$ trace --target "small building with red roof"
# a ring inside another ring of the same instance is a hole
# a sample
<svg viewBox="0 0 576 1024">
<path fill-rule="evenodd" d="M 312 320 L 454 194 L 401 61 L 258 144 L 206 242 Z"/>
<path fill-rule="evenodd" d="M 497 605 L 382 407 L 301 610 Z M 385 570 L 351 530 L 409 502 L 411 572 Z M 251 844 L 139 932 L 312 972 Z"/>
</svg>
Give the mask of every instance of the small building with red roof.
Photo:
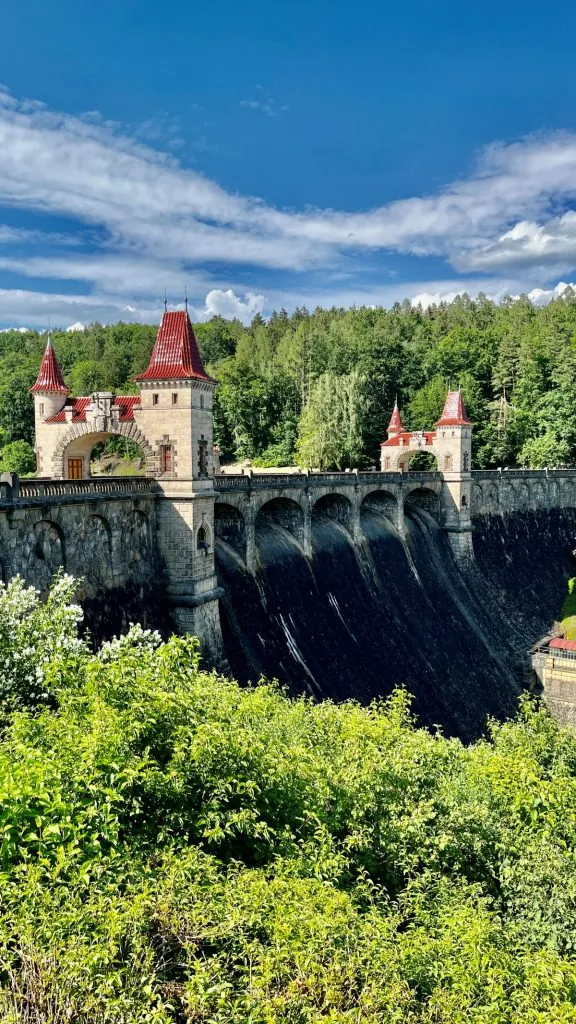
<svg viewBox="0 0 576 1024">
<path fill-rule="evenodd" d="M 387 439 L 381 443 L 381 472 L 408 473 L 410 463 L 414 456 L 424 453 L 433 456 L 436 470 L 441 473 L 446 486 L 444 490 L 447 507 L 445 513 L 446 521 L 460 525 L 469 521 L 470 509 L 472 426 L 465 409 L 461 389 L 448 391 L 441 416 L 431 430 L 415 431 L 405 431 L 397 401 L 394 406 L 387 431 Z"/>
<path fill-rule="evenodd" d="M 30 390 L 34 398 L 37 464 L 38 475 L 63 479 L 78 479 L 90 476 L 90 456 L 97 443 L 111 436 L 123 436 L 139 445 L 143 454 L 142 474 L 171 479 L 208 480 L 213 473 L 212 398 L 216 381 L 206 374 L 190 318 L 186 309 L 164 312 L 147 368 L 134 378 L 140 394 L 132 395 L 115 395 L 110 392 L 96 392 L 89 396 L 70 396 L 49 334 L 36 382 Z"/>
</svg>

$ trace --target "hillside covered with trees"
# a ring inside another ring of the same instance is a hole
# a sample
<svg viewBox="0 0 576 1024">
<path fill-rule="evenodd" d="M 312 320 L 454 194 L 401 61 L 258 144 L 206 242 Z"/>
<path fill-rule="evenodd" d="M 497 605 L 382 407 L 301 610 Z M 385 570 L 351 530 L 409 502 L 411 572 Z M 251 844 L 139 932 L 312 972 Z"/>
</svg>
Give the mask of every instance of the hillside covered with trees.
<svg viewBox="0 0 576 1024">
<path fill-rule="evenodd" d="M 45 605 L 18 578 L 0 589 L 0 1020 L 10 1024 L 387 1024 L 561 1024 L 576 1020 L 576 737 L 555 725 L 544 710 L 525 698 L 517 721 L 491 727 L 487 738 L 468 747 L 416 727 L 404 692 L 370 708 L 289 699 L 272 684 L 244 688 L 201 670 L 194 639 L 173 637 L 166 643 L 138 627 L 95 652 L 76 635 L 79 610 L 71 602 L 75 581 L 60 576 Z"/>
<path fill-rule="evenodd" d="M 409 429 L 429 428 L 441 411 L 447 385 L 462 387 L 469 413 L 474 423 L 474 465 L 478 468 L 519 464 L 534 468 L 572 464 L 576 461 L 576 298 L 570 288 L 548 306 L 534 307 L 526 298 L 497 305 L 480 295 L 475 301 L 463 296 L 452 303 L 421 310 L 406 302 L 391 309 L 375 308 L 279 311 L 266 321 L 258 314 L 249 327 L 217 317 L 195 326 L 205 363 L 220 382 L 216 397 L 215 432 L 226 460 L 249 459 L 260 465 L 296 464 L 324 469 L 375 465 L 396 394 Z M 147 364 L 156 327 L 122 323 L 110 326 L 93 325 L 83 332 L 54 333 L 55 346 L 72 393 L 85 394 L 100 388 L 126 394 L 135 391 L 131 378 Z M 32 405 L 28 390 L 36 376 L 44 340 L 39 334 L 7 332 L 0 335 L 0 467 L 17 469 L 15 451 L 4 452 L 6 444 L 33 440 Z"/>
</svg>

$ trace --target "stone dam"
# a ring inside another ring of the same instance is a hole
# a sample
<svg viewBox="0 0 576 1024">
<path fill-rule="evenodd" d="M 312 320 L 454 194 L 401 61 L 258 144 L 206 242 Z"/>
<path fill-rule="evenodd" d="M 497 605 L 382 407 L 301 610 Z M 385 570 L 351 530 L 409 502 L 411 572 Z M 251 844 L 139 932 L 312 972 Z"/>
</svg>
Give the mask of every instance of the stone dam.
<svg viewBox="0 0 576 1024">
<path fill-rule="evenodd" d="M 576 471 L 472 471 L 466 516 L 454 524 L 446 510 L 444 478 L 440 472 L 372 472 L 217 475 L 201 482 L 140 477 L 55 480 L 3 478 L 0 484 L 0 567 L 5 581 L 18 573 L 43 592 L 60 567 L 78 577 L 88 627 L 96 638 L 108 637 L 136 620 L 168 632 L 172 628 L 194 632 L 200 637 L 208 663 L 229 669 L 241 681 L 276 677 L 293 693 L 366 702 L 404 684 L 414 696 L 414 709 L 422 723 L 468 739 L 482 732 L 488 714 L 501 719 L 513 712 L 528 669 L 527 652 L 558 616 L 573 567 L 576 540 Z M 200 526 L 192 513 L 201 504 Z"/>
</svg>

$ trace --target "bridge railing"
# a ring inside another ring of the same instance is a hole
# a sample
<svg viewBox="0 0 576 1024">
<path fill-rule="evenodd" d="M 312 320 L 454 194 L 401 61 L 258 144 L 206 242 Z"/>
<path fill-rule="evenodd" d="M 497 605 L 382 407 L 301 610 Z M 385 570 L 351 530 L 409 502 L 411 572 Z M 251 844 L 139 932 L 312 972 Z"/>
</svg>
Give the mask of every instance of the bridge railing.
<svg viewBox="0 0 576 1024">
<path fill-rule="evenodd" d="M 73 481 L 69 480 L 49 480 L 31 479 L 18 481 L 18 499 L 23 500 L 34 498 L 102 494 L 145 492 L 153 491 L 156 483 L 153 479 L 145 477 L 105 477 Z M 7 485 L 1 484 L 7 487 L 7 496 L 13 490 Z"/>
<path fill-rule="evenodd" d="M 490 480 L 499 481 L 505 481 L 508 479 L 524 479 L 528 480 L 539 479 L 543 480 L 569 476 L 576 477 L 576 468 L 556 469 L 531 469 L 513 468 L 509 469 L 503 468 L 502 469 L 484 470 L 473 470 L 471 475 L 474 481 Z"/>
<path fill-rule="evenodd" d="M 426 482 L 442 480 L 442 474 L 434 471 L 382 472 L 378 470 L 364 471 L 353 470 L 348 472 L 303 472 L 280 474 L 253 473 L 237 474 L 222 474 L 214 477 L 214 490 L 274 488 L 305 488 L 309 486 L 352 487 L 358 484 L 378 486 L 407 483 L 416 480 Z"/>
</svg>

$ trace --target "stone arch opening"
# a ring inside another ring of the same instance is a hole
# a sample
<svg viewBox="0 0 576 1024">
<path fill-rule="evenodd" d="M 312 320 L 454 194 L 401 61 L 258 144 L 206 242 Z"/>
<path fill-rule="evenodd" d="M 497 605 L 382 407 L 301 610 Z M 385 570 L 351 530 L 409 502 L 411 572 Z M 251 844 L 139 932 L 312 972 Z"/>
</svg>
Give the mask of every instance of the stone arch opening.
<svg viewBox="0 0 576 1024">
<path fill-rule="evenodd" d="M 400 452 L 397 462 L 398 469 L 403 472 L 436 472 L 444 468 L 439 465 L 439 460 L 437 454 L 432 450 L 418 447 L 409 449 L 405 452 Z M 451 471 L 452 466 L 446 465 L 446 471 Z"/>
<path fill-rule="evenodd" d="M 197 552 L 207 554 L 211 545 L 211 534 L 209 526 L 207 523 L 202 523 L 199 527 L 196 534 L 196 546 Z"/>
<path fill-rule="evenodd" d="M 419 487 L 410 491 L 405 497 L 404 509 L 406 514 L 409 514 L 413 509 L 417 508 L 422 509 L 438 521 L 440 518 L 440 500 L 439 496 L 434 490 L 424 487 Z"/>
<path fill-rule="evenodd" d="M 370 513 L 384 516 L 394 524 L 397 524 L 398 512 L 398 505 L 397 498 L 392 494 L 386 491 L 378 490 L 371 493 L 365 496 L 361 504 L 361 516 L 366 513 Z"/>
<path fill-rule="evenodd" d="M 246 556 L 246 526 L 244 516 L 236 507 L 224 502 L 216 502 L 214 508 L 214 529 L 216 539 L 227 543 L 245 562 Z"/>
<path fill-rule="evenodd" d="M 101 472 L 93 475 L 157 475 L 157 464 L 152 447 L 144 435 L 133 423 L 119 424 L 118 429 L 105 431 L 95 431 L 91 424 L 81 423 L 73 425 L 68 433 L 61 440 L 55 452 L 53 464 L 53 474 L 56 478 L 69 479 L 80 479 L 92 476 L 91 456 L 94 449 L 102 451 L 106 445 L 111 446 L 109 458 L 104 460 Z M 115 463 L 122 462 L 133 463 L 129 472 L 114 473 Z M 118 450 L 116 457 L 113 450 L 116 446 Z M 121 459 L 122 450 L 127 459 Z M 108 464 L 109 472 L 104 470 Z"/>
<path fill-rule="evenodd" d="M 349 499 L 340 494 L 333 493 L 324 495 L 317 500 L 314 505 L 312 511 L 312 521 L 320 521 L 324 518 L 338 523 L 351 533 L 352 510 L 352 506 Z"/>
<path fill-rule="evenodd" d="M 288 532 L 303 546 L 304 540 L 304 513 L 300 504 L 290 498 L 278 497 L 265 502 L 259 509 L 256 518 L 256 529 L 260 524 L 273 523 L 282 527 Z"/>
<path fill-rule="evenodd" d="M 55 574 L 66 566 L 64 536 L 60 527 L 56 522 L 46 519 L 42 519 L 31 525 L 24 538 L 22 547 L 24 574 L 26 581 L 36 587 L 42 594 L 46 593 Z"/>
</svg>

